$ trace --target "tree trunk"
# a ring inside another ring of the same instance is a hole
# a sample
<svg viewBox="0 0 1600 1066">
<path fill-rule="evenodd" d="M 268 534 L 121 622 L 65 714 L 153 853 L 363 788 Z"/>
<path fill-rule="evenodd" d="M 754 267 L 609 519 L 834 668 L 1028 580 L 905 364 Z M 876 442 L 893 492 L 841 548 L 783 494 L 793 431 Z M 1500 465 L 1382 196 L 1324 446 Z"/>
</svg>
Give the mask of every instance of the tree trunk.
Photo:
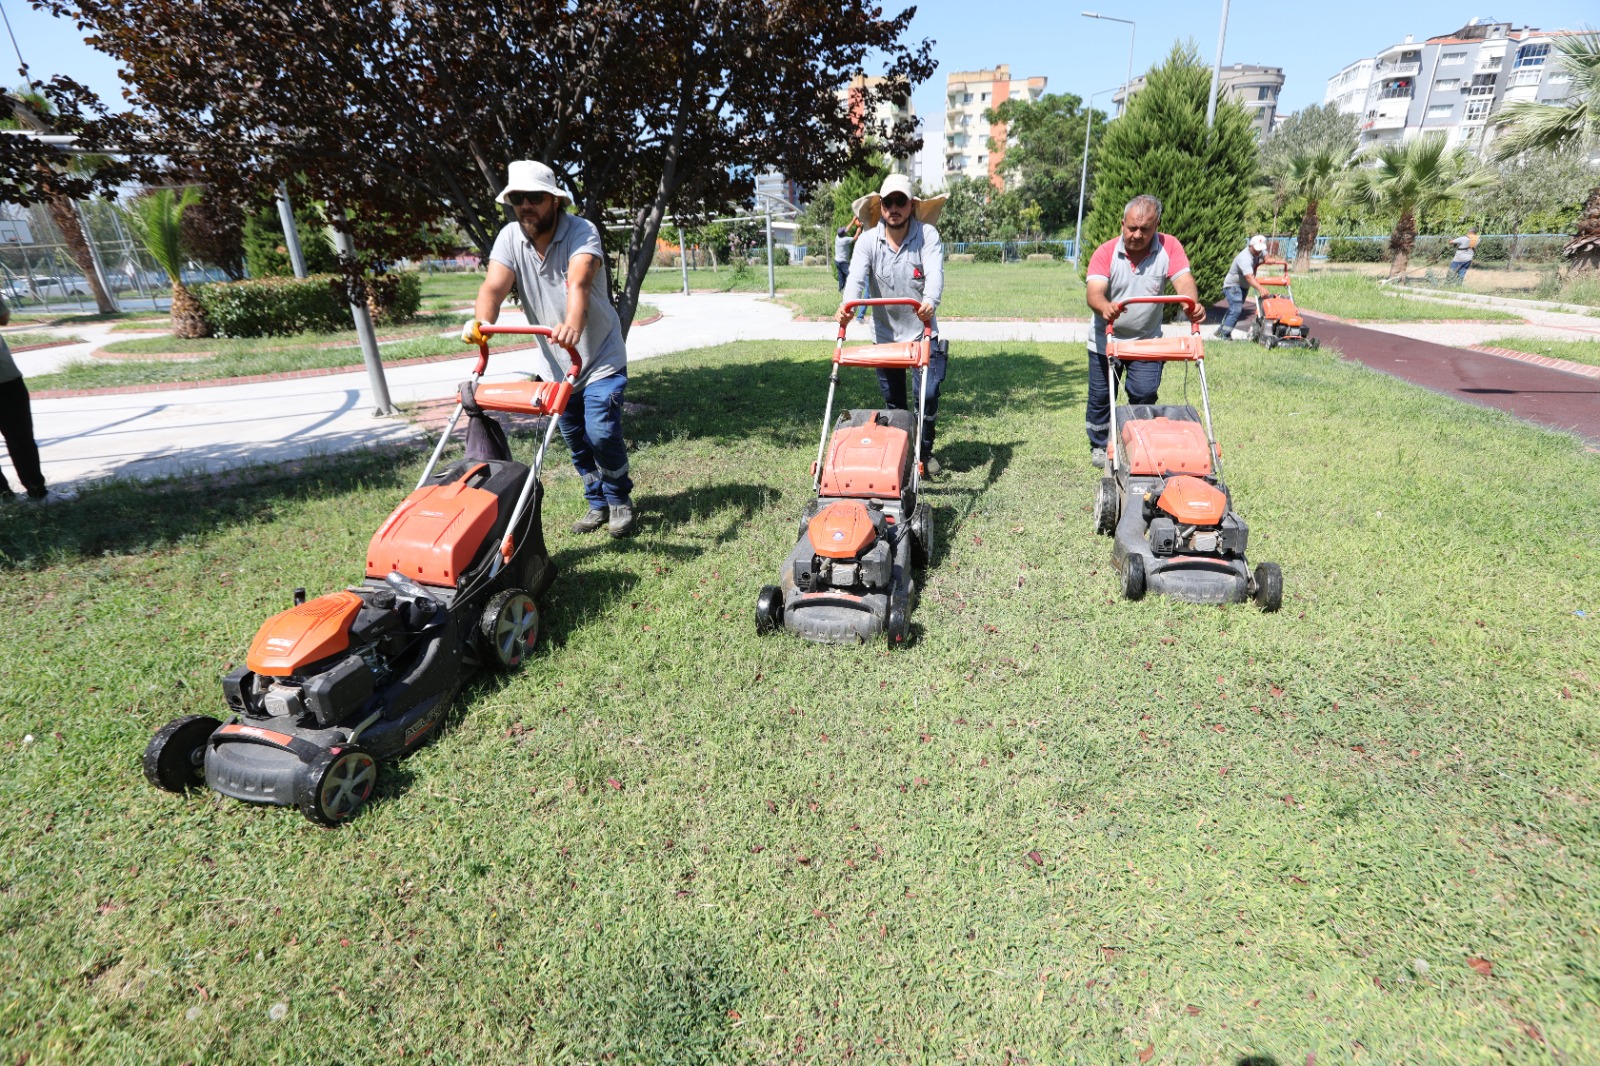
<svg viewBox="0 0 1600 1066">
<path fill-rule="evenodd" d="M 1583 213 L 1580 217 L 1576 235 L 1564 248 L 1564 254 L 1568 261 L 1570 270 L 1575 273 L 1600 272 L 1600 185 L 1589 191 Z"/>
<path fill-rule="evenodd" d="M 1318 200 L 1309 200 L 1298 231 L 1295 269 L 1296 273 L 1307 273 L 1310 269 L 1311 256 L 1319 230 Z"/>
<path fill-rule="evenodd" d="M 1406 272 L 1409 265 L 1409 257 L 1414 247 L 1416 236 L 1415 216 L 1413 210 L 1407 210 L 1402 213 L 1393 230 L 1389 242 L 1389 248 L 1393 256 L 1389 277 L 1393 278 Z"/>
<path fill-rule="evenodd" d="M 100 315 L 108 315 L 115 312 L 115 305 L 101 283 L 88 242 L 88 238 L 80 224 L 74 204 L 65 198 L 51 197 L 44 202 L 52 222 L 61 234 L 69 255 L 84 277 L 93 295 Z"/>
<path fill-rule="evenodd" d="M 178 279 L 172 279 L 171 318 L 174 336 L 183 339 L 207 337 L 211 335 L 211 330 L 200 305 L 191 292 Z"/>
</svg>

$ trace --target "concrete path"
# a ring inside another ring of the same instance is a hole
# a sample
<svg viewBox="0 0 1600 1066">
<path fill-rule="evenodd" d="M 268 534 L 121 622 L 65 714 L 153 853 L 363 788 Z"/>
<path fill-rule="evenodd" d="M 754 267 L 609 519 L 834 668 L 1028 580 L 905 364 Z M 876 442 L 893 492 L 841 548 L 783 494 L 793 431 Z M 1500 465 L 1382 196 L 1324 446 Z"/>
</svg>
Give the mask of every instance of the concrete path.
<svg viewBox="0 0 1600 1066">
<path fill-rule="evenodd" d="M 57 486 L 114 477 L 142 479 L 184 473 L 214 471 L 251 463 L 272 462 L 422 438 L 422 432 L 403 417 L 376 418 L 368 375 L 360 372 L 201 388 L 34 399 L 33 414 L 46 478 Z M 662 319 L 630 331 L 629 359 L 644 359 L 686 349 L 754 339 L 809 341 L 826 346 L 837 333 L 831 322 L 797 322 L 786 308 L 749 294 L 666 294 L 647 298 L 662 311 Z M 471 373 L 474 356 L 464 347 L 462 359 L 386 369 L 386 379 L 394 403 L 427 401 L 449 396 Z M 1088 322 L 951 322 L 941 331 L 952 340 L 1084 341 Z M 87 354 L 113 336 L 106 325 L 72 328 L 85 343 L 18 354 L 17 360 L 26 377 L 39 375 Z M 534 351 L 508 352 L 492 363 L 486 380 L 524 377 L 542 361 Z M 851 324 L 849 334 L 852 339 L 869 340 L 868 326 Z M 520 315 L 507 313 L 503 324 L 523 324 Z"/>
</svg>

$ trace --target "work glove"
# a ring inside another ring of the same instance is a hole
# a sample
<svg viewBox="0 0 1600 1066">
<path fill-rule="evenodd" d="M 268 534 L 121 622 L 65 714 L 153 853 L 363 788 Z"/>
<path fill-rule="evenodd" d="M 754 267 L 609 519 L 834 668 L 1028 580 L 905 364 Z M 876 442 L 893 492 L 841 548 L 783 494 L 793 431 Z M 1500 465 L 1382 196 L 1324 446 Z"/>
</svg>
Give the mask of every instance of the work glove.
<svg viewBox="0 0 1600 1066">
<path fill-rule="evenodd" d="M 461 338 L 464 344 L 479 345 L 487 344 L 487 338 L 481 331 L 481 323 L 477 318 L 472 318 L 465 323 L 462 331 Z"/>
</svg>

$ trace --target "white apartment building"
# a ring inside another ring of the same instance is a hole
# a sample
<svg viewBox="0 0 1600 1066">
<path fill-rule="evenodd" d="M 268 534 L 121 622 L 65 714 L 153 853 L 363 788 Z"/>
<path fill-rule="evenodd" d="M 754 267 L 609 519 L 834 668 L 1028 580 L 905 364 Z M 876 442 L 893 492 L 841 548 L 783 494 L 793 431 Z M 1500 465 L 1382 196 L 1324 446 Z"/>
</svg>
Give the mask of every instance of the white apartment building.
<svg viewBox="0 0 1600 1066">
<path fill-rule="evenodd" d="M 1329 80 L 1324 102 L 1337 104 L 1341 112 L 1359 116 L 1360 146 L 1404 141 L 1426 134 L 1443 133 L 1448 145 L 1479 152 L 1494 139 L 1493 117 L 1504 103 L 1520 100 L 1559 102 L 1570 93 L 1570 79 L 1551 64 L 1554 40 L 1574 31 L 1544 31 L 1527 27 L 1515 29 L 1513 24 L 1474 19 L 1457 31 L 1418 43 L 1410 36 L 1367 59 L 1356 61 Z"/>
<path fill-rule="evenodd" d="M 985 111 L 1009 99 L 1035 102 L 1044 94 L 1047 78 L 1041 77 L 1013 80 L 1007 63 L 992 69 L 950 73 L 947 78 L 947 103 L 944 126 L 944 176 L 946 180 L 960 176 L 989 180 L 997 189 L 1004 186 L 997 168 L 1004 157 L 1007 134 L 1005 123 L 990 124 L 984 117 Z M 992 139 L 996 147 L 991 151 L 988 144 Z"/>
<path fill-rule="evenodd" d="M 1220 67 L 1218 82 L 1218 99 L 1231 99 L 1242 105 L 1251 117 L 1251 123 L 1258 142 L 1271 132 L 1277 121 L 1277 103 L 1285 80 L 1282 68 L 1239 63 Z M 1127 97 L 1141 92 L 1146 83 L 1145 75 L 1133 78 L 1126 95 L 1121 87 L 1112 95 L 1118 117 L 1123 113 Z"/>
<path fill-rule="evenodd" d="M 885 78 L 856 75 L 847 88 L 840 90 L 839 97 L 847 103 L 852 121 L 859 134 L 867 125 L 864 103 L 864 89 L 880 90 L 887 82 Z M 897 103 L 891 99 L 880 98 L 875 104 L 870 124 L 873 129 L 880 129 L 904 119 L 916 119 L 914 106 L 908 93 L 903 103 Z M 914 178 L 914 152 L 912 156 L 892 158 L 888 160 L 892 172 Z"/>
</svg>

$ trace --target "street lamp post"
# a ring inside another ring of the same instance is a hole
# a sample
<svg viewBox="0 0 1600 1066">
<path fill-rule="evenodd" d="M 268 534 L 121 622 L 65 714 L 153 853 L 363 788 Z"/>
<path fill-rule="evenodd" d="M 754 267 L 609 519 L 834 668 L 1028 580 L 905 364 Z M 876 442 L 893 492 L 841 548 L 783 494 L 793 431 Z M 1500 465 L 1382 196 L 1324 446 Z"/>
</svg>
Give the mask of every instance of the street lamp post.
<svg viewBox="0 0 1600 1066">
<path fill-rule="evenodd" d="M 1088 152 L 1093 118 L 1093 100 L 1100 95 L 1115 91 L 1115 89 L 1105 89 L 1090 95 L 1086 105 L 1086 129 L 1083 156 L 1074 244 L 1073 261 L 1075 267 L 1079 264 L 1081 257 L 1081 245 L 1082 219 L 1085 200 Z"/>
<path fill-rule="evenodd" d="M 1124 93 L 1124 107 L 1126 107 L 1131 87 L 1131 76 L 1136 28 L 1135 21 L 1092 12 L 1081 12 L 1083 17 L 1122 23 L 1130 25 L 1130 41 L 1127 74 L 1123 87 Z"/>
<path fill-rule="evenodd" d="M 1223 0 L 1221 22 L 1217 47 L 1213 69 L 1207 111 L 1207 130 L 1213 127 L 1219 89 L 1220 75 L 1220 67 L 1223 57 L 1224 45 L 1229 14 L 1229 0 Z"/>
</svg>

